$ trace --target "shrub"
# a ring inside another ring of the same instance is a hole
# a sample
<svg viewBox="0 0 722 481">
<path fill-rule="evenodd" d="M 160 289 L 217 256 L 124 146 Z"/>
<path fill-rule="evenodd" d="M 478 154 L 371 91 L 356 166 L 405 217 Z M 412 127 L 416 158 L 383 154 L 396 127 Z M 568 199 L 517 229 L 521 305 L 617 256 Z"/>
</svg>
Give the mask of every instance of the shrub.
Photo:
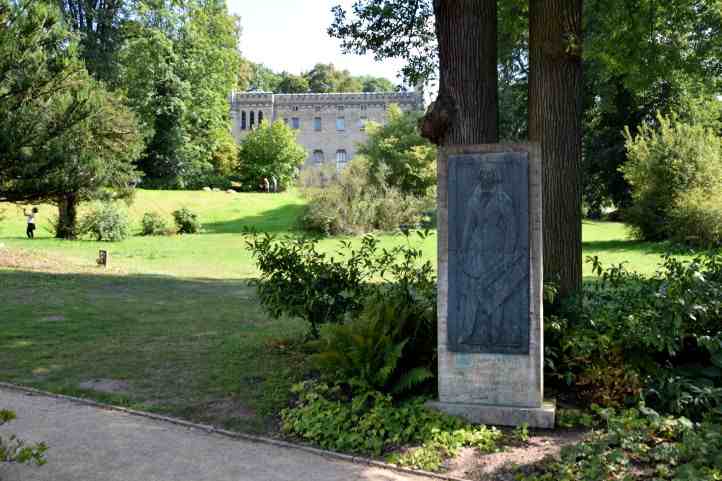
<svg viewBox="0 0 722 481">
<path fill-rule="evenodd" d="M 143 217 L 142 222 L 142 235 L 146 236 L 165 235 L 169 233 L 169 229 L 167 223 L 159 213 L 153 212 L 146 212 Z"/>
<path fill-rule="evenodd" d="M 434 378 L 432 370 L 435 364 L 435 323 L 434 306 L 430 305 L 429 299 L 418 299 L 418 303 L 400 296 L 372 295 L 365 303 L 365 307 L 358 317 L 343 325 L 326 325 L 315 347 L 319 352 L 310 359 L 331 380 L 350 384 L 354 388 L 364 391 L 376 391 L 387 392 L 397 395 L 415 388 Z M 402 359 L 406 361 L 404 367 Z"/>
<path fill-rule="evenodd" d="M 359 249 L 354 249 L 349 241 L 339 241 L 340 249 L 336 256 L 320 252 L 317 248 L 318 239 L 296 239 L 288 237 L 279 239 L 271 235 L 248 231 L 246 245 L 256 260 L 256 264 L 261 272 L 260 278 L 254 281 L 261 303 L 274 316 L 288 315 L 302 318 L 308 322 L 311 335 L 318 338 L 318 326 L 328 323 L 341 323 L 361 310 L 364 300 L 376 290 L 387 289 L 394 285 L 401 290 L 417 289 L 426 292 L 434 288 L 435 280 L 430 262 L 422 262 L 422 252 L 405 244 L 391 249 L 379 249 L 379 241 L 371 235 L 363 236 Z"/>
<path fill-rule="evenodd" d="M 301 225 L 305 230 L 329 235 L 366 233 L 374 230 L 389 231 L 398 229 L 402 226 L 416 226 L 424 219 L 424 212 L 429 210 L 433 203 L 431 197 L 421 198 L 403 194 L 395 188 L 385 185 L 382 180 L 373 183 L 369 179 L 369 163 L 364 157 L 356 157 L 341 173 L 327 181 L 325 188 L 304 189 L 304 194 L 309 200 L 307 209 L 301 219 Z"/>
<path fill-rule="evenodd" d="M 622 405 L 645 392 L 652 406 L 669 411 L 671 406 L 679 406 L 671 412 L 697 418 L 705 414 L 694 405 L 715 405 L 715 389 L 722 388 L 722 372 L 716 364 L 716 345 L 712 340 L 722 335 L 722 255 L 706 254 L 685 263 L 666 255 L 657 274 L 649 279 L 627 271 L 621 265 L 605 269 L 593 257 L 594 269 L 600 280 L 584 286 L 579 298 L 564 305 L 559 316 L 553 316 L 546 322 L 545 343 L 548 372 L 554 378 L 576 386 L 588 400 L 609 405 Z M 677 377 L 689 381 L 686 388 L 682 382 L 671 386 L 667 380 Z M 670 393 L 683 399 L 668 398 L 666 393 Z M 681 386 L 685 391 L 677 395 Z"/>
<path fill-rule="evenodd" d="M 282 428 L 287 433 L 292 434 L 326 449 L 355 453 L 381 455 L 401 445 L 422 446 L 408 453 L 391 455 L 390 461 L 403 465 L 432 470 L 437 470 L 445 457 L 453 456 L 463 446 L 474 447 L 484 452 L 493 452 L 502 434 L 495 429 L 482 426 L 473 427 L 456 418 L 424 408 L 424 399 L 416 398 L 395 406 L 390 396 L 375 392 L 358 393 L 354 396 L 344 392 L 339 387 L 307 382 L 294 386 L 294 393 L 300 397 L 295 406 L 282 412 Z"/>
<path fill-rule="evenodd" d="M 42 465 L 46 463 L 45 454 L 48 448 L 44 443 L 29 445 L 14 435 L 10 435 L 8 439 L 0 436 L 0 465 L 4 463 L 10 463 L 29 464 L 34 463 L 38 465 Z M 6 410 L 0 410 L 0 427 L 14 420 L 16 417 L 14 412 Z"/>
<path fill-rule="evenodd" d="M 672 211 L 682 194 L 693 191 L 706 195 L 712 192 L 719 192 L 722 179 L 722 142 L 713 131 L 702 126 L 682 123 L 674 117 L 665 117 L 658 115 L 658 129 L 643 124 L 635 136 L 625 131 L 628 162 L 621 168 L 627 181 L 632 185 L 634 205 L 624 215 L 640 239 L 659 240 L 671 237 L 674 233 L 674 227 L 670 221 Z"/>
<path fill-rule="evenodd" d="M 722 188 L 715 192 L 705 192 L 701 189 L 694 189 L 688 192 L 683 193 L 679 196 L 670 212 L 670 217 L 669 221 L 672 239 L 677 242 L 701 248 L 710 248 L 722 246 Z"/>
<path fill-rule="evenodd" d="M 201 228 L 201 224 L 196 213 L 184 207 L 178 210 L 177 210 L 172 213 L 179 234 L 193 234 L 199 232 Z"/>
<path fill-rule="evenodd" d="M 79 231 L 81 235 L 91 235 L 98 241 L 121 241 L 128 237 L 130 232 L 127 212 L 112 202 L 102 202 L 85 215 L 81 221 L 79 227 Z"/>
</svg>

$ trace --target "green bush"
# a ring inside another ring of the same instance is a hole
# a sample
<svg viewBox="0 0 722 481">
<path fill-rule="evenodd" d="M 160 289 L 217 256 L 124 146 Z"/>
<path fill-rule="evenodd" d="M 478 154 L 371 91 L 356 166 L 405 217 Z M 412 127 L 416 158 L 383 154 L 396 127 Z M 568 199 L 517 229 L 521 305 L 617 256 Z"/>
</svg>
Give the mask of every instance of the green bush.
<svg viewBox="0 0 722 481">
<path fill-rule="evenodd" d="M 722 246 L 722 188 L 717 192 L 706 192 L 701 189 L 694 189 L 679 196 L 670 212 L 670 217 L 669 221 L 672 239 L 677 242 L 701 248 L 710 248 Z"/>
<path fill-rule="evenodd" d="M 579 298 L 566 303 L 557 315 L 549 317 L 545 325 L 545 353 L 548 374 L 553 381 L 574 385 L 582 394 L 587 393 L 590 401 L 611 405 L 623 405 L 646 393 L 653 406 L 675 414 L 681 414 L 697 419 L 717 403 L 717 389 L 722 388 L 722 372 L 717 364 L 716 344 L 712 341 L 722 335 L 722 255 L 707 254 L 685 263 L 666 255 L 656 275 L 649 279 L 627 271 L 621 266 L 603 269 L 596 258 L 591 259 L 599 279 L 584 286 Z M 685 381 L 670 384 L 669 380 L 675 378 Z"/>
<path fill-rule="evenodd" d="M 111 202 L 102 202 L 86 214 L 81 221 L 78 230 L 81 235 L 88 235 L 93 237 L 98 241 L 121 241 L 128 237 L 130 233 L 128 217 L 126 210 Z"/>
<path fill-rule="evenodd" d="M 516 479 L 523 481 L 597 481 L 614 479 L 623 480 L 664 480 L 713 481 L 722 479 L 722 425 L 712 422 L 696 424 L 684 418 L 664 417 L 650 409 L 644 407 L 625 411 L 599 410 L 606 423 L 605 428 L 593 432 L 582 442 L 563 448 L 560 460 L 551 459 L 543 463 L 522 468 Z"/>
<path fill-rule="evenodd" d="M 169 228 L 166 222 L 160 214 L 155 212 L 146 212 L 143 217 L 142 222 L 142 235 L 146 236 L 165 235 L 169 233 Z"/>
<path fill-rule="evenodd" d="M 436 307 L 429 304 L 428 299 L 420 299 L 418 304 L 411 299 L 374 295 L 366 301 L 365 308 L 358 317 L 345 324 L 324 326 L 320 340 L 314 345 L 318 352 L 310 359 L 329 379 L 350 384 L 354 389 L 387 392 L 397 395 L 415 388 L 434 378 L 432 370 L 435 364 L 435 316 L 431 313 Z M 406 360 L 406 367 L 401 364 L 402 359 Z"/>
<path fill-rule="evenodd" d="M 179 234 L 193 234 L 199 232 L 201 228 L 201 224 L 198 218 L 197 214 L 184 207 L 178 210 L 177 210 L 172 213 Z"/>
<path fill-rule="evenodd" d="M 352 453 L 381 455 L 401 446 L 420 446 L 406 453 L 392 453 L 389 461 L 408 466 L 432 470 L 437 470 L 444 458 L 452 456 L 463 446 L 474 447 L 484 452 L 494 452 L 502 434 L 494 428 L 473 427 L 456 418 L 424 408 L 424 399 L 417 398 L 395 405 L 390 396 L 376 392 L 350 394 L 339 388 L 307 381 L 294 387 L 294 393 L 300 398 L 295 406 L 282 411 L 282 427 L 284 431 L 326 449 Z"/>
<path fill-rule="evenodd" d="M 429 210 L 433 204 L 432 195 L 422 198 L 411 195 L 402 194 L 398 189 L 385 185 L 381 179 L 373 183 L 369 178 L 369 163 L 364 157 L 355 157 L 344 170 L 334 177 L 324 177 L 325 186 L 321 188 L 307 188 L 302 191 L 308 200 L 308 206 L 301 220 L 301 225 L 305 230 L 330 235 L 367 233 L 375 230 L 384 231 L 392 231 L 404 226 L 417 226 L 423 221 L 425 212 Z"/>
<path fill-rule="evenodd" d="M 396 286 L 400 291 L 416 289 L 426 292 L 436 283 L 431 263 L 422 261 L 422 252 L 408 245 L 397 246 L 391 249 L 379 249 L 379 241 L 371 235 L 364 236 L 358 249 L 353 248 L 348 241 L 340 241 L 336 256 L 320 252 L 317 248 L 318 239 L 277 238 L 268 234 L 261 234 L 251 231 L 247 233 L 246 243 L 254 258 L 261 275 L 254 283 L 262 304 L 274 316 L 288 315 L 302 318 L 309 323 L 310 334 L 317 338 L 319 325 L 330 323 L 341 323 L 360 312 L 366 299 L 374 292 Z"/>
<path fill-rule="evenodd" d="M 8 439 L 0 436 L 0 466 L 4 463 L 34 464 L 41 465 L 46 463 L 46 454 L 48 447 L 43 443 L 29 445 L 14 435 L 10 435 Z M 0 410 L 0 427 L 14 420 L 16 416 L 14 412 L 7 410 Z"/>
<path fill-rule="evenodd" d="M 632 136 L 628 129 L 625 133 L 628 161 L 621 169 L 632 188 L 633 205 L 625 214 L 625 219 L 632 225 L 636 235 L 642 239 L 655 241 L 670 238 L 675 234 L 675 226 L 671 223 L 672 211 L 683 194 L 694 191 L 703 196 L 722 191 L 720 187 L 722 180 L 722 141 L 712 130 L 699 125 L 684 124 L 673 117 L 664 117 L 659 115 L 657 129 L 643 124 L 636 135 Z"/>
</svg>

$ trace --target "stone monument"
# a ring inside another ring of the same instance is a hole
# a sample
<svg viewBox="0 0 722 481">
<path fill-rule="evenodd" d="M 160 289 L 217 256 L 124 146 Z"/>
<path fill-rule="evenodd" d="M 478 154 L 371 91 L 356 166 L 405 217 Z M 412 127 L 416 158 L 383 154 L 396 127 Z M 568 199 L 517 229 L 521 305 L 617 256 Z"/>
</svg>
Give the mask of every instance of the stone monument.
<svg viewBox="0 0 722 481">
<path fill-rule="evenodd" d="M 525 423 L 531 427 L 550 428 L 554 427 L 555 407 L 543 401 L 543 316 L 541 152 L 538 144 L 504 145 L 503 144 L 449 147 L 440 150 L 438 165 L 438 365 L 439 400 L 429 405 L 448 413 L 462 416 L 475 423 L 518 426 Z"/>
</svg>

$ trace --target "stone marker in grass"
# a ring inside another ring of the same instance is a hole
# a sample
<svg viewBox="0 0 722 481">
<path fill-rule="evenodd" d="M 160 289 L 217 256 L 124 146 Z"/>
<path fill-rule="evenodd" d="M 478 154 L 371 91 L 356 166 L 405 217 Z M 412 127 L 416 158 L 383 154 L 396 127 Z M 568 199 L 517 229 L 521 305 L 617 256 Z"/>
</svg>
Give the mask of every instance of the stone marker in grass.
<svg viewBox="0 0 722 481">
<path fill-rule="evenodd" d="M 442 150 L 438 163 L 438 363 L 439 401 L 430 403 L 434 407 L 477 423 L 503 425 L 528 425 L 532 427 L 553 428 L 555 405 L 543 401 L 542 227 L 541 156 L 538 144 L 519 145 L 489 145 L 448 147 Z"/>
</svg>

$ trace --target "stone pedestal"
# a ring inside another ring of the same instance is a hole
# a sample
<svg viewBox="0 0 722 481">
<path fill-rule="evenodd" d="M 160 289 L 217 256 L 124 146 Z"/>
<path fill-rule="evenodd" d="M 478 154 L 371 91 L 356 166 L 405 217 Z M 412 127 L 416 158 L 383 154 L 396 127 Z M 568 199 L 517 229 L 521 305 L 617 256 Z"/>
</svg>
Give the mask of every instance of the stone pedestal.
<svg viewBox="0 0 722 481">
<path fill-rule="evenodd" d="M 543 350 L 542 200 L 541 153 L 538 144 L 502 145 L 486 145 L 449 147 L 440 150 L 438 172 L 438 367 L 439 401 L 428 403 L 433 407 L 476 423 L 514 426 L 526 423 L 531 427 L 554 428 L 555 405 L 543 401 Z"/>
</svg>

